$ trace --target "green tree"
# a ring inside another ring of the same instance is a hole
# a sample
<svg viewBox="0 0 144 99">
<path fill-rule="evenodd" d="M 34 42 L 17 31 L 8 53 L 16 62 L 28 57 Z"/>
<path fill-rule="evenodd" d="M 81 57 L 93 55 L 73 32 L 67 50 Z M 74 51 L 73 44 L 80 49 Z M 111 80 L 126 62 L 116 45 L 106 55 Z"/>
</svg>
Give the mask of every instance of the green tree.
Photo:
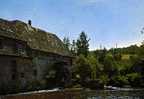
<svg viewBox="0 0 144 99">
<path fill-rule="evenodd" d="M 144 58 L 144 44 L 142 44 L 139 49 L 138 53 L 139 57 L 140 57 Z"/>
<path fill-rule="evenodd" d="M 91 74 L 91 79 L 95 80 L 96 79 L 96 75 L 97 65 L 98 62 L 94 56 L 90 55 L 87 57 L 87 58 L 92 71 Z"/>
<path fill-rule="evenodd" d="M 73 40 L 71 45 L 71 49 L 70 49 L 72 54 L 75 56 L 77 53 L 77 48 L 75 40 Z"/>
<path fill-rule="evenodd" d="M 88 39 L 86 34 L 84 33 L 86 32 L 81 32 L 80 36 L 79 37 L 79 38 L 76 43 L 77 47 L 77 54 L 80 55 L 82 54 L 83 55 L 86 57 L 88 55 L 89 49 L 89 39 Z"/>
<path fill-rule="evenodd" d="M 112 81 L 113 81 L 112 85 L 121 87 L 125 87 L 124 86 L 129 84 L 128 77 L 126 76 L 120 75 L 116 75 L 118 76 L 113 76 Z"/>
<path fill-rule="evenodd" d="M 101 71 L 100 72 L 101 68 L 100 66 L 102 65 L 98 62 L 98 59 L 93 55 L 88 55 L 87 59 L 89 64 L 91 68 L 91 78 L 92 80 L 96 80 L 99 75 Z"/>
<path fill-rule="evenodd" d="M 63 42 L 66 48 L 70 49 L 70 44 L 71 46 L 70 41 L 68 37 L 64 37 Z"/>
<path fill-rule="evenodd" d="M 142 75 L 139 73 L 132 72 L 134 73 L 130 73 L 125 76 L 127 76 L 131 86 L 134 87 L 144 87 L 143 84 L 144 86 L 142 79 Z"/>
<path fill-rule="evenodd" d="M 103 63 L 104 67 L 104 74 L 105 72 L 108 76 L 109 77 L 111 78 L 117 71 L 116 68 L 116 64 L 114 59 L 112 55 L 107 54 L 104 59 L 104 65 Z"/>
<path fill-rule="evenodd" d="M 78 80 L 82 83 L 86 83 L 85 82 L 90 79 L 91 75 L 91 69 L 87 60 L 83 55 L 79 55 L 81 56 L 77 56 L 75 61 L 75 65 L 73 69 L 75 70 L 73 70 L 77 79 L 80 79 Z"/>
<path fill-rule="evenodd" d="M 100 50 L 96 52 L 96 53 L 98 57 L 99 62 L 102 63 L 104 62 L 104 59 L 107 53 L 107 49 L 105 48 L 102 50 Z"/>
</svg>

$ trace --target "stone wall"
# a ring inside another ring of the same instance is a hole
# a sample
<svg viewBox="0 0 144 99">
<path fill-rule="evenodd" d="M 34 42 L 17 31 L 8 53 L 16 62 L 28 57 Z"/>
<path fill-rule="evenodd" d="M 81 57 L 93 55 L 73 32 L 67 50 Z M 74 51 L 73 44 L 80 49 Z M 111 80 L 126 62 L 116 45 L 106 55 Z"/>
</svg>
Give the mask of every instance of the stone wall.
<svg viewBox="0 0 144 99">
<path fill-rule="evenodd" d="M 39 80 L 39 81 L 43 79 L 44 74 L 47 69 L 51 67 L 49 66 L 52 66 L 54 63 L 59 62 L 63 62 L 67 63 L 67 67 L 70 69 L 72 65 L 72 58 L 68 57 L 63 57 L 65 56 L 58 55 L 51 53 L 46 53 L 37 51 L 33 51 L 33 63 L 37 71 L 37 80 Z"/>
<path fill-rule="evenodd" d="M 23 56 L 27 57 L 27 46 L 25 42 L 18 40 L 16 40 L 4 37 L 0 37 L 0 54 L 4 55 L 2 54 L 6 55 L 4 54 L 8 55 Z"/>
<path fill-rule="evenodd" d="M 60 64 L 59 66 L 63 68 L 64 65 L 64 68 L 68 71 L 64 71 L 67 72 L 67 75 L 64 76 L 68 79 L 66 80 L 65 80 L 67 84 L 70 82 L 71 74 L 70 72 L 72 64 L 72 58 L 59 55 L 51 53 L 42 52 L 38 51 L 34 51 L 33 49 L 33 63 L 35 67 L 36 72 L 37 70 L 37 76 L 36 74 L 37 81 L 39 81 L 41 85 L 43 85 L 45 88 L 46 84 L 46 80 L 45 78 L 47 73 L 48 75 L 48 72 L 52 72 L 53 71 L 52 68 L 53 70 L 53 65 L 58 62 L 63 62 L 66 64 L 62 65 Z"/>
<path fill-rule="evenodd" d="M 46 72 L 49 72 L 49 68 L 51 68 L 52 64 L 56 63 L 57 62 L 64 62 L 66 63 L 65 67 L 70 71 L 70 70 L 72 63 L 72 58 L 60 55 L 53 53 L 45 52 L 37 50 L 31 49 L 27 46 L 27 43 L 22 41 L 4 37 L 0 37 L 0 92 L 4 91 L 13 92 L 17 90 L 22 90 L 35 88 L 34 89 L 38 87 L 43 87 L 40 85 L 44 85 L 45 87 L 45 83 L 44 76 Z M 38 85 L 36 84 L 37 82 L 38 84 Z M 14 89 L 16 90 L 13 90 Z"/>
<path fill-rule="evenodd" d="M 10 90 L 10 92 L 18 90 L 26 89 L 28 85 L 29 85 L 32 80 L 34 80 L 33 71 L 33 67 L 31 59 L 19 57 L 5 56 L 0 56 L 0 88 L 2 92 L 3 90 L 9 92 Z"/>
</svg>

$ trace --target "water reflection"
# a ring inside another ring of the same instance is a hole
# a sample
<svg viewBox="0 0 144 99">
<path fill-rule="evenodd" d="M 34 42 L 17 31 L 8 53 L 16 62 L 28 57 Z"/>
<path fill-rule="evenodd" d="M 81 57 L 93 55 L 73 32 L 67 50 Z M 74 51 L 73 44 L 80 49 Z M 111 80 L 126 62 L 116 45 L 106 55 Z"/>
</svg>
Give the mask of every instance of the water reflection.
<svg viewBox="0 0 144 99">
<path fill-rule="evenodd" d="M 100 96 L 90 96 L 86 98 L 89 99 L 144 99 L 144 96 L 108 96 L 104 97 Z"/>
<path fill-rule="evenodd" d="M 85 92 L 85 95 L 82 97 L 86 97 L 81 99 L 144 99 L 144 91 L 88 91 L 90 92 Z"/>
</svg>

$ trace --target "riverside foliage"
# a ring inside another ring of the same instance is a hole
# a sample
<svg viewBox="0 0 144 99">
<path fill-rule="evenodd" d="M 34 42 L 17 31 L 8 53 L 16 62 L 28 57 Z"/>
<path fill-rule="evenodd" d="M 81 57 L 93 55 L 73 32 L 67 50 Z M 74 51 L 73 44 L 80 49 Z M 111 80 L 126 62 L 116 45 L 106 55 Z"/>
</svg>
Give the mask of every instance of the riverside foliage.
<svg viewBox="0 0 144 99">
<path fill-rule="evenodd" d="M 76 86 L 80 85 L 79 86 L 91 88 L 95 89 L 96 88 L 102 88 L 102 86 L 106 85 L 110 85 L 120 87 L 127 87 L 125 86 L 134 87 L 140 87 L 140 88 L 144 87 L 144 45 L 142 42 L 141 46 L 133 45 L 123 48 L 112 48 L 109 50 L 106 49 L 106 48 L 98 50 L 93 51 L 89 51 L 89 40 L 85 32 L 82 32 L 77 40 L 73 40 L 72 45 L 69 41 L 67 37 L 66 43 L 64 42 L 69 49 L 75 57 L 72 70 L 72 77 L 73 85 Z"/>
</svg>

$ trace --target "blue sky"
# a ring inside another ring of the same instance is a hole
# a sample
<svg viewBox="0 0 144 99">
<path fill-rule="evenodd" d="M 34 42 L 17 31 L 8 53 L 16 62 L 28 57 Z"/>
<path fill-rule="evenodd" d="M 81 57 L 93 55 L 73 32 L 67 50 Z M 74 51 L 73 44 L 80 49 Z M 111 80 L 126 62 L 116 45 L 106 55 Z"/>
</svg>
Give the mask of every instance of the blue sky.
<svg viewBox="0 0 144 99">
<path fill-rule="evenodd" d="M 108 48 L 114 47 L 117 42 L 118 46 L 119 47 L 126 46 L 137 43 L 141 42 L 144 37 L 140 33 L 141 29 L 144 25 L 144 0 L 1 0 L 0 7 L 0 18 L 8 19 L 9 20 L 13 20 L 17 19 L 22 21 L 27 22 L 28 19 L 32 20 L 32 25 L 39 28 L 43 29 L 47 31 L 52 32 L 59 36 L 61 39 L 66 36 L 70 38 L 71 40 L 76 39 L 81 31 L 85 31 L 90 39 L 90 49 L 94 49 L 99 48 L 100 44 L 105 47 Z"/>
</svg>

